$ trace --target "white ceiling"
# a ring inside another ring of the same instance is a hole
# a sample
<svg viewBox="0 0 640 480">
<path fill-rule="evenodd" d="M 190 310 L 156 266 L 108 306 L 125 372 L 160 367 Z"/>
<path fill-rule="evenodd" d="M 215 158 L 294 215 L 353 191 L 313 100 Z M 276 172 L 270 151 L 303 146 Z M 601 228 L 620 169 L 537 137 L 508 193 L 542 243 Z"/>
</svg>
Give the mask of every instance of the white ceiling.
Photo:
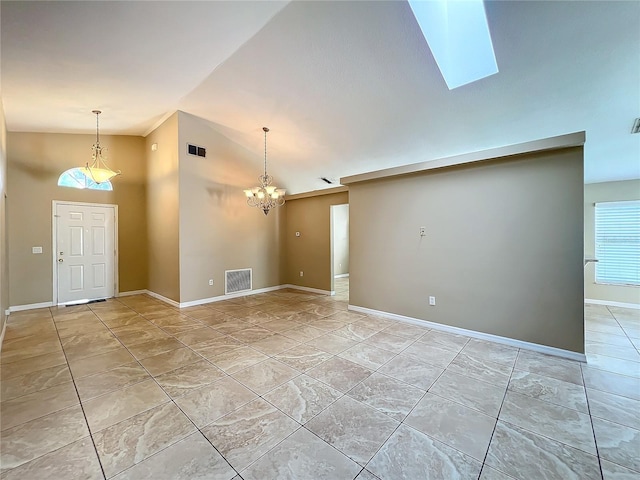
<svg viewBox="0 0 640 480">
<path fill-rule="evenodd" d="M 335 178 L 582 130 L 586 130 L 585 183 L 640 178 L 640 134 L 630 135 L 633 120 L 640 115 L 640 1 L 542 2 L 497 1 L 485 4 L 500 73 L 449 92 L 406 1 L 181 2 L 9 2 L 0 2 L 2 96 L 8 131 L 31 131 L 89 133 L 95 130 L 91 109 L 102 108 L 101 129 L 104 133 L 145 135 L 177 108 L 208 120 L 217 131 L 255 153 L 258 171 L 263 148 L 262 125 L 269 126 L 269 170 L 291 194 L 328 187 L 319 177 Z"/>
</svg>

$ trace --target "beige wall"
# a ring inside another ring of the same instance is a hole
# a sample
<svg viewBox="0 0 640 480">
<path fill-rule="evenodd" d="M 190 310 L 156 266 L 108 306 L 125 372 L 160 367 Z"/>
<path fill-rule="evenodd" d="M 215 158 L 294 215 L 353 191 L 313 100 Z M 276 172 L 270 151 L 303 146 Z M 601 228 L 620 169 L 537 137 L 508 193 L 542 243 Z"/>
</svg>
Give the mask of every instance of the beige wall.
<svg viewBox="0 0 640 480">
<path fill-rule="evenodd" d="M 113 204 L 118 204 L 119 282 L 120 291 L 144 289 L 147 284 L 146 246 L 147 242 L 145 212 L 146 208 L 145 187 L 146 171 L 144 153 L 144 138 L 131 136 L 101 136 L 101 143 L 106 149 L 107 160 L 110 167 L 122 170 L 122 175 L 113 180 L 113 192 L 82 190 L 56 186 L 59 175 L 67 169 L 85 164 L 91 157 L 91 147 L 95 140 L 95 135 L 52 134 L 42 133 L 17 133 L 9 132 L 7 138 L 8 182 L 7 186 L 8 198 L 9 268 L 11 279 L 9 298 L 10 305 L 15 306 L 52 301 L 52 200 Z M 43 254 L 31 254 L 31 246 L 43 246 Z"/>
<path fill-rule="evenodd" d="M 578 147 L 514 157 L 508 160 L 438 170 L 402 177 L 350 185 L 350 304 L 576 352 L 584 352 L 583 323 L 583 150 Z M 436 306 L 429 306 L 428 296 L 436 296 Z M 426 237 L 419 237 L 420 226 L 426 226 Z"/>
<path fill-rule="evenodd" d="M 262 157 L 247 150 L 216 131 L 215 125 L 192 115 L 179 112 L 179 130 L 180 236 L 180 301 L 185 302 L 224 295 L 224 270 L 253 268 L 253 289 L 275 286 L 281 284 L 279 255 L 281 238 L 282 209 L 277 208 L 266 216 L 260 210 L 248 207 L 242 190 L 255 185 L 262 168 Z M 187 142 L 206 148 L 206 158 L 186 154 Z M 257 141 L 262 137 L 262 131 L 256 128 Z M 209 279 L 214 279 L 214 286 L 208 286 Z"/>
<path fill-rule="evenodd" d="M 148 183 L 146 193 L 148 232 L 147 254 L 148 258 L 148 290 L 175 301 L 180 302 L 179 227 L 179 175 L 178 130 L 178 113 L 176 112 L 146 137 L 145 149 L 147 162 L 147 177 Z M 157 144 L 157 150 L 152 150 L 152 144 Z"/>
<path fill-rule="evenodd" d="M 593 257 L 595 250 L 595 208 L 594 203 L 599 202 L 634 200 L 640 200 L 640 180 L 628 180 L 630 181 L 608 182 L 584 185 L 584 244 L 586 257 Z M 640 304 L 640 287 L 634 286 L 620 286 L 595 284 L 595 265 L 591 263 L 585 267 L 585 299 L 636 304 Z"/>
<path fill-rule="evenodd" d="M 329 194 L 296 199 L 287 201 L 285 208 L 286 212 L 285 239 L 283 254 L 286 259 L 286 267 L 284 283 L 328 291 L 333 289 L 331 250 L 331 237 L 330 206 L 349 203 L 349 192 L 340 193 Z M 304 276 L 300 277 L 299 272 L 304 271 Z M 300 232 L 300 236 L 296 237 L 295 232 Z"/>
<path fill-rule="evenodd" d="M 336 205 L 331 207 L 332 217 L 332 228 L 331 232 L 332 236 L 333 256 L 333 274 L 336 275 L 348 274 L 349 270 L 349 206 L 348 205 Z"/>
<path fill-rule="evenodd" d="M 8 243 L 6 211 L 7 172 L 7 158 L 6 154 L 7 136 L 5 120 L 2 102 L 0 99 L 0 332 L 3 331 L 6 320 L 6 311 L 9 307 L 9 273 L 7 258 L 7 249 Z"/>
</svg>

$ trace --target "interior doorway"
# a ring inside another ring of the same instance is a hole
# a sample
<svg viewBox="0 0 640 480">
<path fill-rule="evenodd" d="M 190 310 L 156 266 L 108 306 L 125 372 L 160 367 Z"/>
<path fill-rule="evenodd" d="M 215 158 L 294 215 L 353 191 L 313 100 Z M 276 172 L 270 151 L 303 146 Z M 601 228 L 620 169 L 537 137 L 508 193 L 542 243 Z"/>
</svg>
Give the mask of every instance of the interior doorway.
<svg viewBox="0 0 640 480">
<path fill-rule="evenodd" d="M 331 291 L 338 293 L 338 287 L 340 287 L 341 293 L 344 293 L 344 285 L 346 285 L 348 295 L 349 261 L 349 204 L 343 204 L 339 205 L 332 205 L 330 214 L 331 230 Z"/>
<path fill-rule="evenodd" d="M 53 304 L 68 305 L 114 297 L 117 290 L 117 205 L 95 204 L 53 201 Z"/>
</svg>

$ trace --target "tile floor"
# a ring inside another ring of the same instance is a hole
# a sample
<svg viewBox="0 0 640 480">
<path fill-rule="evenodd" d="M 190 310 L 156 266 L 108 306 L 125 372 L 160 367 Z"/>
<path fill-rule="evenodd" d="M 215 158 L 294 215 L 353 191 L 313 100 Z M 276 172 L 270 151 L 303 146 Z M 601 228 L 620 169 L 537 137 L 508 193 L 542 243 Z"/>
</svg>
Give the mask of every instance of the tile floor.
<svg viewBox="0 0 640 480">
<path fill-rule="evenodd" d="M 587 305 L 586 333 L 587 365 L 347 311 L 348 280 L 339 281 L 335 298 L 284 290 L 178 310 L 147 296 L 131 296 L 83 306 L 14 313 L 10 316 L 1 356 L 0 476 L 4 479 L 236 479 L 357 480 L 434 479 L 528 480 L 535 479 L 640 479 L 640 311 Z"/>
</svg>

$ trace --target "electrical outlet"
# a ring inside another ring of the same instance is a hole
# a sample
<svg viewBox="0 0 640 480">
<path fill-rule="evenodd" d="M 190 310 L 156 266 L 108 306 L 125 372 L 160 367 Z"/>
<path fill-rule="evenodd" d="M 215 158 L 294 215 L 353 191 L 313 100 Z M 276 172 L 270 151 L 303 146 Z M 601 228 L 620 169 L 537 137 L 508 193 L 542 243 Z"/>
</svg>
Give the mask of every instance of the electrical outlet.
<svg viewBox="0 0 640 480">
<path fill-rule="evenodd" d="M 435 296 L 429 296 L 429 305 L 431 306 L 435 306 L 436 304 L 436 300 Z"/>
<path fill-rule="evenodd" d="M 303 277 L 304 272 L 302 271 L 300 271 L 300 277 Z"/>
<path fill-rule="evenodd" d="M 209 279 L 209 285 L 212 286 L 214 285 L 214 281 L 213 279 Z"/>
</svg>

